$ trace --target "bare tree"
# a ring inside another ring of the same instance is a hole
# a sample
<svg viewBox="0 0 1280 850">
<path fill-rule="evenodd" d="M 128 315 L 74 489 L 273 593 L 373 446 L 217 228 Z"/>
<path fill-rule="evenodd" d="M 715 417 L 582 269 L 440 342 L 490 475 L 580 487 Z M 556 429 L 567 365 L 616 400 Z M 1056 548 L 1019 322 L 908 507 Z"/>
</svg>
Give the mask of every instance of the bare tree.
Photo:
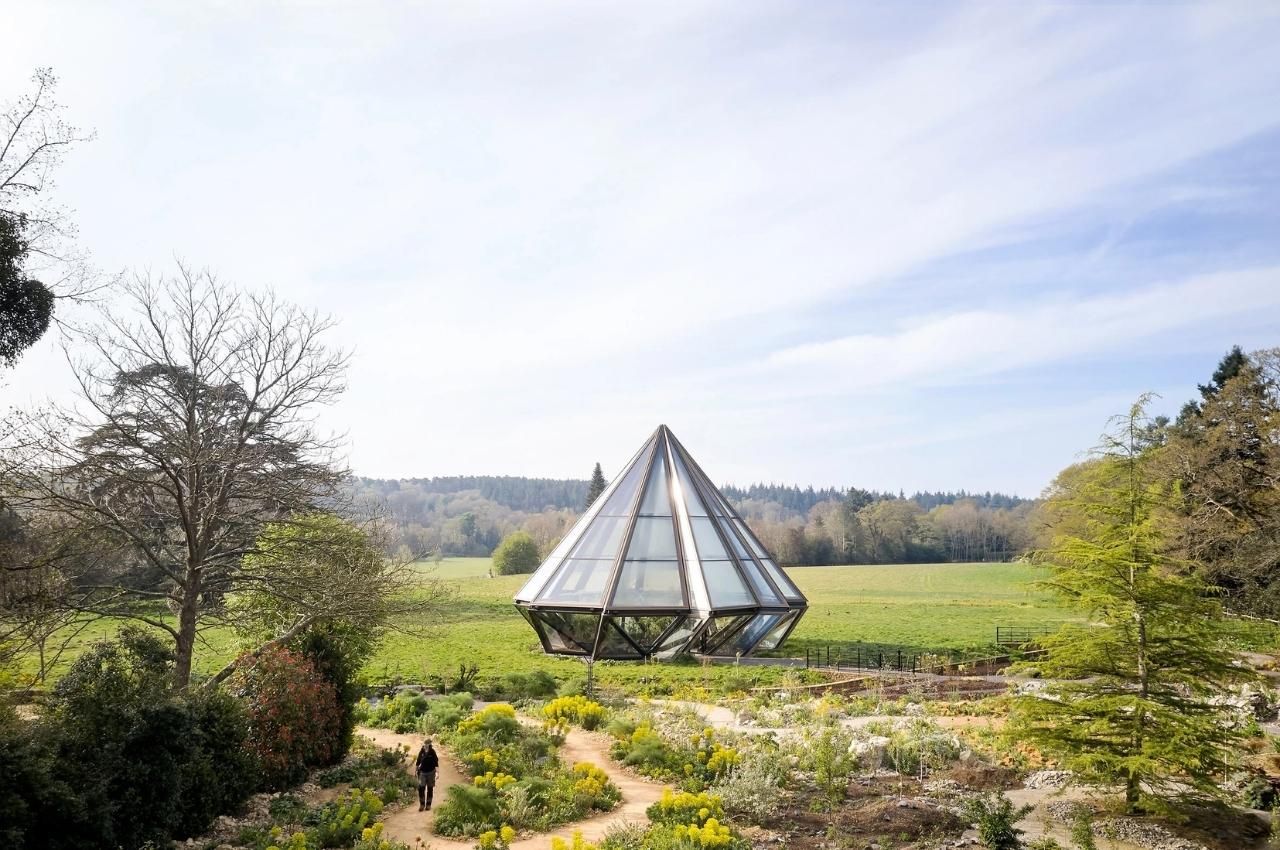
<svg viewBox="0 0 1280 850">
<path fill-rule="evenodd" d="M 81 297 L 99 286 L 86 263 L 86 255 L 76 246 L 76 229 L 68 210 L 50 199 L 55 174 L 65 155 L 74 145 L 91 139 L 93 134 L 82 131 L 63 120 L 63 108 L 55 98 L 57 79 L 50 68 L 40 68 L 33 73 L 31 91 L 4 107 L 0 114 L 0 215 L 19 224 L 29 257 L 28 272 L 43 279 L 57 297 Z"/>
<path fill-rule="evenodd" d="M 247 580 L 242 565 L 264 526 L 330 503 L 347 473 L 336 459 L 337 441 L 317 435 L 313 418 L 318 409 L 335 401 L 344 389 L 346 355 L 324 343 L 332 320 L 263 295 L 242 293 L 203 272 L 180 266 L 176 275 L 163 278 L 141 275 L 123 287 L 125 313 L 105 311 L 102 323 L 81 331 L 91 356 L 72 363 L 79 384 L 80 402 L 50 415 L 19 470 L 12 505 L 38 520 L 55 518 L 64 532 L 46 556 L 67 580 L 66 606 L 94 616 L 130 617 L 170 634 L 176 651 L 175 685 L 183 689 L 189 684 L 198 628 L 218 619 L 226 598 Z"/>
</svg>

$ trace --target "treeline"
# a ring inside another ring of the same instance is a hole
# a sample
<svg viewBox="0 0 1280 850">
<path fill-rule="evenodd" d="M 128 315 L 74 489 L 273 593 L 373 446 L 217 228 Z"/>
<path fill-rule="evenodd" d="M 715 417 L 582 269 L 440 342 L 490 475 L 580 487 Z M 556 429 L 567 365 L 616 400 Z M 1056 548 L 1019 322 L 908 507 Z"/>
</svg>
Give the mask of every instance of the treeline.
<svg viewBox="0 0 1280 850">
<path fill-rule="evenodd" d="M 910 496 L 855 488 L 844 490 L 755 483 L 747 487 L 726 486 L 722 490 L 770 549 L 785 564 L 881 563 L 1006 560 L 1025 551 L 1031 535 L 1026 525 L 1034 502 L 1000 493 L 918 492 Z M 589 481 L 523 478 L 512 476 L 458 476 L 396 480 L 357 478 L 351 485 L 353 498 L 382 506 L 389 520 L 391 547 L 394 554 L 488 556 L 513 531 L 527 531 L 545 556 L 575 521 L 588 493 Z"/>
<path fill-rule="evenodd" d="M 996 492 L 970 493 L 964 490 L 955 491 L 917 492 L 908 497 L 901 490 L 896 493 L 852 488 L 845 490 L 834 488 L 815 489 L 811 486 L 804 488 L 792 485 L 754 483 L 746 487 L 725 484 L 720 490 L 736 505 L 749 500 L 772 503 L 798 515 L 804 515 L 817 505 L 824 502 L 843 501 L 852 491 L 869 501 L 900 499 L 910 500 L 926 511 L 941 505 L 949 505 L 959 501 L 970 501 L 982 508 L 1012 508 L 1032 500 Z"/>
<path fill-rule="evenodd" d="M 853 491 L 842 500 L 828 500 L 814 505 L 804 517 L 776 518 L 767 503 L 750 500 L 739 506 L 756 534 L 781 563 L 788 565 L 818 565 L 868 563 L 925 563 L 949 561 L 1000 561 L 1012 559 L 1029 549 L 1034 538 L 1032 520 L 1035 503 L 1026 501 L 1012 508 L 990 508 L 975 499 L 960 499 L 925 510 L 914 499 L 882 498 L 871 501 L 865 491 Z"/>
</svg>

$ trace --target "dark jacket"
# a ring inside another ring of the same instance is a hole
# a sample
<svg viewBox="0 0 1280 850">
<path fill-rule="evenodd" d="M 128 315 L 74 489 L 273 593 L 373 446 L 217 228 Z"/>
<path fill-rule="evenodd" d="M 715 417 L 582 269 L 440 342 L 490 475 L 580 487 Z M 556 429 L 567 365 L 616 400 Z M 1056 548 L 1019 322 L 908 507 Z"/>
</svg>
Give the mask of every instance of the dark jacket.
<svg viewBox="0 0 1280 850">
<path fill-rule="evenodd" d="M 420 749 L 415 764 L 415 769 L 417 773 L 430 773 L 437 769 L 439 762 L 438 756 L 434 748 L 429 747 L 425 749 Z"/>
</svg>

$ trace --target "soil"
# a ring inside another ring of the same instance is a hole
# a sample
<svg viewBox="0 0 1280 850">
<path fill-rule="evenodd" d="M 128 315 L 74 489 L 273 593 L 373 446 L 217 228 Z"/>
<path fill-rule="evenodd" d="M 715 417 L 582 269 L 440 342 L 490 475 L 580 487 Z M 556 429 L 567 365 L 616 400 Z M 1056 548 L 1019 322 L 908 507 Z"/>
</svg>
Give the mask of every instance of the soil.
<svg viewBox="0 0 1280 850">
<path fill-rule="evenodd" d="M 785 847 L 803 850 L 823 848 L 827 850 L 862 850 L 874 842 L 886 848 L 907 848 L 917 846 L 936 846 L 940 840 L 960 837 L 968 827 L 962 819 L 950 811 L 920 797 L 921 789 L 918 782 L 894 777 L 877 777 L 870 780 L 858 780 L 851 785 L 848 799 L 828 811 L 809 811 L 809 804 L 819 800 L 815 795 L 789 795 L 787 810 L 768 825 L 785 840 Z"/>
</svg>

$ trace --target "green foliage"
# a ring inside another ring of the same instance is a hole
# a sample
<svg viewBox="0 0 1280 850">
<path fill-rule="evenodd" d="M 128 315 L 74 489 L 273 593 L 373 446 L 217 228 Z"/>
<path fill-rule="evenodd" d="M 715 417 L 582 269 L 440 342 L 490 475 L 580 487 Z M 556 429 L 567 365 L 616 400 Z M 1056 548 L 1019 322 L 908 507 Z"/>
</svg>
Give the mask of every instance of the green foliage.
<svg viewBox="0 0 1280 850">
<path fill-rule="evenodd" d="M 25 236 L 27 225 L 26 215 L 0 212 L 0 365 L 12 366 L 22 353 L 42 337 L 50 325 L 55 300 L 52 292 L 40 282 L 26 277 L 23 268 L 30 246 Z"/>
<path fill-rule="evenodd" d="M 456 784 L 449 787 L 446 801 L 435 808 L 434 829 L 438 834 L 448 836 L 477 835 L 488 829 L 501 826 L 500 809 L 496 793 L 490 788 L 461 784 Z"/>
<path fill-rule="evenodd" d="M 334 758 L 339 758 L 349 750 L 353 741 L 355 722 L 355 707 L 361 696 L 361 687 L 358 680 L 360 670 L 376 648 L 378 629 L 367 624 L 356 624 L 343 620 L 331 620 L 313 625 L 291 641 L 289 646 L 311 661 L 320 675 L 334 687 L 340 709 L 339 747 Z"/>
<path fill-rule="evenodd" d="M 664 788 L 661 798 L 647 808 L 646 814 L 651 822 L 665 824 L 695 824 L 702 827 L 710 818 L 723 819 L 724 813 L 722 802 L 717 795 L 706 793 L 674 792 L 669 788 Z"/>
<path fill-rule="evenodd" d="M 493 564 L 495 572 L 500 575 L 528 574 L 533 572 L 541 562 L 537 544 L 527 532 L 517 531 L 505 537 L 493 553 Z"/>
<path fill-rule="evenodd" d="M 257 767 L 243 747 L 247 732 L 245 713 L 238 702 L 221 692 L 179 695 L 171 691 L 173 655 L 170 647 L 145 632 L 125 630 L 119 643 L 102 642 L 80 657 L 56 688 L 41 720 L 20 724 L 8 711 L 0 720 L 0 767 L 5 777 L 0 794 L 0 834 L 13 846 L 53 850 L 91 847 L 140 846 L 202 831 L 216 815 L 236 809 L 252 790 Z"/>
<path fill-rule="evenodd" d="M 1092 829 L 1092 814 L 1086 809 L 1082 809 L 1075 814 L 1070 823 L 1070 836 L 1075 850 L 1097 850 L 1097 846 Z"/>
<path fill-rule="evenodd" d="M 309 769 L 331 763 L 342 753 L 342 713 L 334 686 L 320 675 L 310 660 L 290 650 L 277 647 L 263 652 L 252 664 L 243 664 L 227 682 L 228 691 L 243 700 L 248 711 L 250 733 L 247 745 L 259 764 L 261 786 L 268 790 L 284 788 L 301 780 Z"/>
<path fill-rule="evenodd" d="M 504 699 L 510 701 L 520 701 L 545 698 L 557 694 L 558 683 L 551 674 L 543 670 L 533 670 L 535 671 L 508 673 L 488 690 L 487 699 Z"/>
<path fill-rule="evenodd" d="M 597 500 L 607 487 L 607 483 L 602 470 L 601 464 L 597 462 L 594 467 L 589 481 L 587 494 L 583 508 L 584 511 L 590 508 L 593 503 Z"/>
<path fill-rule="evenodd" d="M 1089 617 L 1089 625 L 1070 624 L 1040 642 L 1049 655 L 1039 668 L 1049 677 L 1079 680 L 1054 684 L 1042 695 L 1028 695 L 1014 701 L 1013 733 L 1059 760 L 1085 783 L 1125 786 L 1127 809 L 1135 812 L 1144 798 L 1153 806 L 1181 796 L 1221 797 L 1219 779 L 1231 762 L 1232 746 L 1239 736 L 1213 695 L 1242 676 L 1222 642 L 1219 606 L 1196 580 L 1176 572 L 1180 565 L 1165 554 L 1169 545 L 1161 522 L 1176 505 L 1175 494 L 1153 466 L 1153 450 L 1145 446 L 1144 400 L 1134 406 L 1095 461 L 1074 470 L 1066 488 L 1061 482 L 1049 501 L 1055 534 L 1050 548 L 1040 555 L 1053 571 L 1047 585 Z"/>
<path fill-rule="evenodd" d="M 781 804 L 779 792 L 785 780 L 785 772 L 776 750 L 758 746 L 745 752 L 736 766 L 712 786 L 711 791 L 720 797 L 726 811 L 736 816 L 744 817 L 755 824 L 763 824 L 779 811 Z"/>
<path fill-rule="evenodd" d="M 352 788 L 341 794 L 332 802 L 324 806 L 319 815 L 317 824 L 308 837 L 308 842 L 316 847 L 343 847 L 352 844 L 361 834 L 365 828 L 373 825 L 383 808 L 383 801 L 372 790 Z"/>
<path fill-rule="evenodd" d="M 1019 837 L 1023 832 L 1013 825 L 1029 814 L 1035 808 L 1029 804 L 1017 809 L 1008 797 L 1001 793 L 997 795 L 988 795 L 972 798 L 965 803 L 964 814 L 967 819 L 976 825 L 981 842 L 991 850 L 1017 850 L 1022 846 Z"/>
<path fill-rule="evenodd" d="M 409 691 L 403 691 L 388 699 L 382 699 L 375 705 L 366 700 L 361 700 L 354 709 L 354 716 L 357 722 L 373 727 L 384 728 L 403 734 L 417 730 L 419 726 L 419 720 L 428 710 L 431 701 L 424 695 Z"/>
</svg>

